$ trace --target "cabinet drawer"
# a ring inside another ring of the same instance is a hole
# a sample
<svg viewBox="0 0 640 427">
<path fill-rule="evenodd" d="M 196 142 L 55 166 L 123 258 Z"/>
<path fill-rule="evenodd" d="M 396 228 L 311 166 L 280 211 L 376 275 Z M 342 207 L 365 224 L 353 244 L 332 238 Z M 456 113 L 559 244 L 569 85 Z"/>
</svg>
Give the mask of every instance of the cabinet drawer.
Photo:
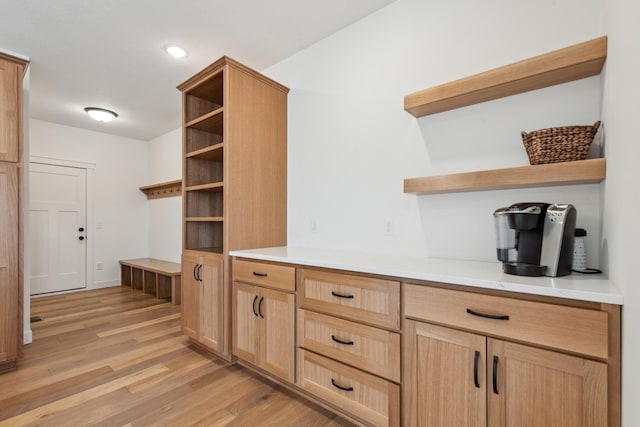
<svg viewBox="0 0 640 427">
<path fill-rule="evenodd" d="M 233 280 L 248 283 L 275 288 L 291 292 L 295 292 L 295 268 L 290 266 L 270 264 L 234 259 L 233 266 Z"/>
<path fill-rule="evenodd" d="M 332 403 L 366 422 L 376 426 L 398 426 L 400 419 L 400 393 L 399 386 L 393 383 L 355 369 L 299 348 L 298 353 L 299 368 L 298 373 L 298 382 L 301 387 L 320 398 Z"/>
<path fill-rule="evenodd" d="M 400 326 L 400 282 L 351 275 L 323 272 L 313 270 L 301 269 L 299 275 L 300 293 L 299 291 L 300 304 L 301 308 L 309 308 L 331 314 L 374 325 L 398 330 Z"/>
<path fill-rule="evenodd" d="M 405 284 L 405 315 L 409 317 L 462 328 L 493 336 L 502 337 L 605 359 L 608 357 L 608 320 L 607 313 L 602 311 L 501 297 L 425 286 Z M 479 317 L 483 314 L 502 317 L 501 319 Z"/>
<path fill-rule="evenodd" d="M 298 346 L 343 362 L 396 382 L 400 382 L 400 334 L 372 327 L 305 310 L 298 310 Z"/>
</svg>

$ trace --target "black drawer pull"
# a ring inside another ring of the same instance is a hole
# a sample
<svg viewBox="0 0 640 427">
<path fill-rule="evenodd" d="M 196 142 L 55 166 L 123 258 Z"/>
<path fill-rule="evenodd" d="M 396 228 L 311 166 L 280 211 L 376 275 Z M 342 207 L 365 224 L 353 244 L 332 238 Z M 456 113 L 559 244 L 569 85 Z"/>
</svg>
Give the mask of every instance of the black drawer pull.
<svg viewBox="0 0 640 427">
<path fill-rule="evenodd" d="M 258 313 L 261 318 L 265 318 L 264 317 L 261 310 L 263 300 L 264 302 L 264 297 L 261 297 L 261 298 L 258 305 Z"/>
<path fill-rule="evenodd" d="M 256 317 L 258 316 L 258 312 L 257 314 L 255 304 L 258 297 L 258 295 L 256 295 L 253 300 L 252 306 L 253 312 Z"/>
<path fill-rule="evenodd" d="M 334 341 L 341 344 L 346 345 L 354 345 L 354 341 L 344 341 L 339 339 L 334 336 L 336 335 L 332 335 L 331 337 L 333 341 Z"/>
<path fill-rule="evenodd" d="M 493 393 L 496 394 L 500 394 L 498 393 L 497 382 L 497 376 L 498 360 L 498 356 L 493 355 Z"/>
<path fill-rule="evenodd" d="M 474 360 L 474 383 L 476 388 L 480 388 L 480 385 L 478 379 L 478 373 L 480 352 L 479 351 L 475 351 Z"/>
<path fill-rule="evenodd" d="M 334 291 L 332 291 L 331 294 L 336 297 L 348 299 L 353 299 L 354 297 L 354 295 L 347 295 L 339 294 Z"/>
<path fill-rule="evenodd" d="M 509 315 L 494 315 L 477 312 L 467 308 L 466 311 L 469 314 L 480 317 L 497 320 L 509 320 Z"/>
<path fill-rule="evenodd" d="M 266 277 L 269 275 L 266 273 L 259 273 L 254 271 L 253 274 L 254 276 L 261 277 Z"/>
<path fill-rule="evenodd" d="M 337 388 L 344 391 L 352 391 L 355 389 L 352 387 L 344 387 L 336 383 L 334 379 L 332 377 L 331 381 L 332 385 Z"/>
</svg>

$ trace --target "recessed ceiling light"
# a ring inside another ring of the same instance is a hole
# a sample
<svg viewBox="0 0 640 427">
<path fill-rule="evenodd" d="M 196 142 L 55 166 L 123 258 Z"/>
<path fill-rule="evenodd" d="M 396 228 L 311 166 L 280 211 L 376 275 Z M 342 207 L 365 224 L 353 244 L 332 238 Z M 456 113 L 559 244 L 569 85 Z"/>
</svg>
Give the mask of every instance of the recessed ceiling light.
<svg viewBox="0 0 640 427">
<path fill-rule="evenodd" d="M 183 58 L 187 56 L 187 51 L 182 48 L 178 46 L 174 45 L 166 45 L 165 47 L 165 51 L 170 55 L 176 58 Z"/>
<path fill-rule="evenodd" d="M 115 119 L 119 115 L 112 111 L 106 109 L 95 107 L 87 107 L 83 109 L 89 114 L 89 116 L 93 119 L 100 122 L 109 122 Z"/>
</svg>

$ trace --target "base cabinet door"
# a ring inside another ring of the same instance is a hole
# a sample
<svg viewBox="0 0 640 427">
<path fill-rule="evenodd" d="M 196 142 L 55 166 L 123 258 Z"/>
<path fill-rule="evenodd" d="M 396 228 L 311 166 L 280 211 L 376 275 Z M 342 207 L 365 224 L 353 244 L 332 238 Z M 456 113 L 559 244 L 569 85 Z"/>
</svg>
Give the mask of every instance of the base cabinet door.
<svg viewBox="0 0 640 427">
<path fill-rule="evenodd" d="M 222 352 L 224 343 L 223 324 L 224 319 L 223 302 L 223 257 L 200 257 L 188 255 L 183 255 L 182 269 L 184 276 L 182 286 L 182 312 L 183 332 L 188 336 L 214 351 Z"/>
<path fill-rule="evenodd" d="M 258 307 L 258 312 L 260 319 L 260 344 L 259 351 L 260 359 L 259 363 L 262 368 L 292 383 L 295 379 L 295 296 L 289 293 L 263 288 L 261 292 L 261 298 Z"/>
<path fill-rule="evenodd" d="M 579 357 L 486 337 L 482 335 L 407 319 L 405 323 L 405 379 L 403 395 L 404 426 L 477 426 L 504 427 L 536 426 L 553 427 L 602 427 L 608 424 L 607 364 Z"/>
<path fill-rule="evenodd" d="M 0 372 L 14 368 L 18 353 L 19 342 L 22 337 L 19 336 L 20 322 L 18 306 L 19 294 L 18 248 L 19 244 L 18 229 L 18 166 L 0 161 L 0 276 Z"/>
<path fill-rule="evenodd" d="M 233 342 L 233 354 L 242 359 L 253 364 L 286 381 L 293 382 L 295 378 L 295 294 L 235 282 L 233 286 L 234 325 Z"/>
<path fill-rule="evenodd" d="M 488 376 L 495 377 L 488 391 L 489 425 L 493 427 L 514 426 L 577 427 L 607 426 L 607 367 L 605 363 L 597 362 L 582 358 L 489 338 L 488 343 L 488 354 L 490 359 L 487 368 Z"/>
<path fill-rule="evenodd" d="M 184 334 L 193 339 L 198 340 L 200 332 L 199 324 L 200 312 L 200 284 L 197 278 L 197 271 L 200 265 L 198 257 L 191 257 L 184 255 L 182 261 L 182 285 L 181 294 L 182 330 Z"/>
<path fill-rule="evenodd" d="M 233 354 L 240 358 L 253 364 L 257 364 L 258 346 L 258 331 L 259 325 L 257 307 L 260 297 L 259 292 L 259 288 L 241 283 L 234 283 L 233 295 L 234 327 L 232 350 Z"/>
<path fill-rule="evenodd" d="M 407 320 L 405 324 L 405 361 L 403 402 L 405 426 L 443 427 L 479 427 L 486 426 L 486 382 L 485 378 L 486 354 L 486 337 L 426 323 Z"/>
</svg>

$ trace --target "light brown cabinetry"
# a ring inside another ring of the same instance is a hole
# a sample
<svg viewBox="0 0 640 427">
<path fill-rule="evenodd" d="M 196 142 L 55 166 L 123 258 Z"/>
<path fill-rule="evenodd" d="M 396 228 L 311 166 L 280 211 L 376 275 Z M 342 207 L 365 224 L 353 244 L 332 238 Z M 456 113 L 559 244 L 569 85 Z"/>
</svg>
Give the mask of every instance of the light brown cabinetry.
<svg viewBox="0 0 640 427">
<path fill-rule="evenodd" d="M 15 162 L 19 162 L 22 146 L 22 95 L 23 91 L 22 84 L 23 76 L 28 63 L 23 60 L 4 54 L 0 52 L 0 161 Z"/>
<path fill-rule="evenodd" d="M 23 107 L 22 103 L 23 91 L 23 76 L 29 62 L 0 52 L 0 374 L 16 368 L 16 362 L 22 351 L 23 333 L 23 278 L 22 274 L 23 246 L 21 234 L 22 200 L 22 165 Z"/>
<path fill-rule="evenodd" d="M 205 322 L 212 328 L 222 330 L 221 341 L 212 349 L 226 358 L 230 358 L 230 320 L 231 288 L 228 252 L 234 250 L 284 245 L 286 240 L 287 88 L 227 57 L 223 57 L 177 87 L 183 93 L 183 249 L 185 254 L 195 255 L 218 254 L 222 257 L 222 300 L 223 310 L 202 316 L 214 316 Z M 190 266 L 183 266 L 186 275 Z"/>
<path fill-rule="evenodd" d="M 183 255 L 182 264 L 182 326 L 183 331 L 186 335 L 214 351 L 222 351 L 224 339 L 223 320 L 224 313 L 223 294 L 223 256 L 210 255 L 206 256 Z"/>
<path fill-rule="evenodd" d="M 18 169 L 16 164 L 0 162 L 0 235 L 2 239 L 0 243 L 0 373 L 14 368 L 21 339 L 18 335 L 21 320 L 18 314 L 19 287 L 18 258 L 19 249 L 18 186 Z"/>
<path fill-rule="evenodd" d="M 295 283 L 289 282 L 285 278 L 292 277 L 295 270 L 291 267 L 282 267 L 258 263 L 235 261 L 233 265 L 234 278 L 233 287 L 233 340 L 232 353 L 239 358 L 252 364 L 290 383 L 295 380 L 295 293 Z M 266 288 L 262 283 L 275 283 L 277 289 Z M 285 281 L 277 282 L 277 277 L 283 277 Z M 251 275 L 246 274 L 251 270 Z"/>
<path fill-rule="evenodd" d="M 403 354 L 404 365 L 403 404 L 405 425 L 472 426 L 505 426 L 528 425 L 563 426 L 619 426 L 615 405 L 619 404 L 613 396 L 619 388 L 619 362 L 615 348 L 619 334 L 619 310 L 612 307 L 579 307 L 524 300 L 405 283 L 405 320 Z"/>
<path fill-rule="evenodd" d="M 298 269 L 299 300 L 297 344 L 298 348 L 298 361 L 297 384 L 314 395 L 334 405 L 349 415 L 370 425 L 383 426 L 400 424 L 400 283 L 396 281 L 310 269 Z"/>
</svg>

